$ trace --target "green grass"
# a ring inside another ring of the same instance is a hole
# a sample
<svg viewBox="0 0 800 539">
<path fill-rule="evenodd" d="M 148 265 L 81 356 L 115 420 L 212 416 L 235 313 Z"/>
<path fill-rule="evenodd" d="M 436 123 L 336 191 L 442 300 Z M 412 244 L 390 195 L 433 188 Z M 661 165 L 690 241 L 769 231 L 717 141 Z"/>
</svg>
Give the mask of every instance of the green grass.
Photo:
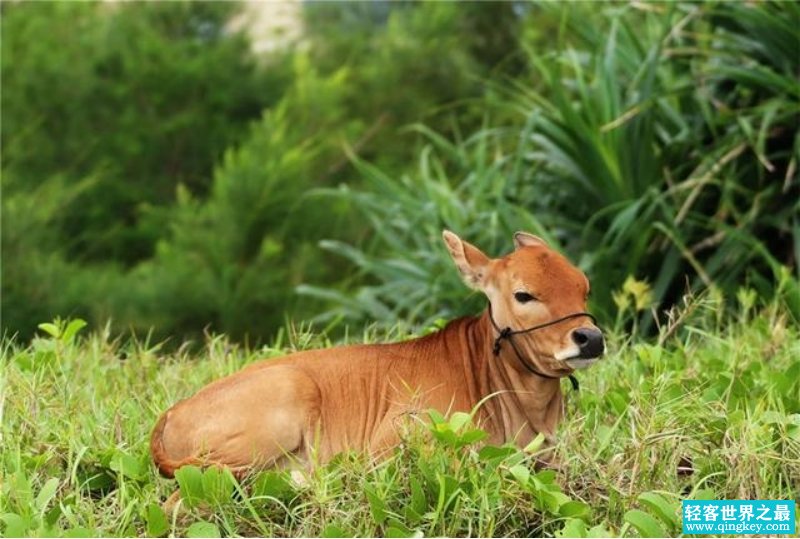
<svg viewBox="0 0 800 539">
<path fill-rule="evenodd" d="M 299 483 L 286 472 L 263 473 L 239 486 L 226 473 L 185 468 L 179 479 L 185 495 L 179 511 L 164 513 L 160 505 L 176 489 L 176 482 L 160 478 L 149 460 L 148 439 L 156 417 L 167 407 L 211 381 L 258 359 L 280 355 L 286 350 L 325 346 L 325 338 L 298 330 L 269 348 L 247 351 L 220 337 L 210 338 L 200 352 L 163 352 L 158 346 L 114 341 L 102 329 L 83 338 L 74 336 L 80 328 L 61 324 L 45 327 L 54 335 L 36 339 L 26 348 L 5 340 L 2 349 L 0 471 L 0 530 L 5 535 L 190 535 L 332 536 L 350 535 L 405 536 L 417 534 L 442 536 L 677 535 L 681 532 L 678 510 L 682 498 L 797 498 L 800 474 L 800 330 L 781 308 L 773 307 L 737 319 L 718 316 L 715 305 L 700 303 L 690 310 L 677 330 L 662 329 L 662 343 L 617 340 L 605 361 L 580 374 L 582 389 L 577 394 L 566 387 L 568 416 L 559 429 L 556 470 L 535 470 L 536 449 L 494 448 L 468 443 L 482 435 L 459 414 L 445 420 L 432 413 L 432 421 L 410 431 L 391 459 L 376 463 L 350 453 L 308 473 Z M 356 340 L 372 341 L 402 337 L 403 329 L 389 335 L 367 334 Z"/>
</svg>

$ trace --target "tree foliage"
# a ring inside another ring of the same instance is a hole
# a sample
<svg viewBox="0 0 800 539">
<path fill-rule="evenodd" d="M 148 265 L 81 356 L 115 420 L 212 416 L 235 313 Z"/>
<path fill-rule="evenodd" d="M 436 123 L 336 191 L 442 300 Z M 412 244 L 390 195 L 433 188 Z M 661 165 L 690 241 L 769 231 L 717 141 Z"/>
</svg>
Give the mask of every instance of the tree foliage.
<svg viewBox="0 0 800 539">
<path fill-rule="evenodd" d="M 400 317 L 416 323 L 476 310 L 479 300 L 466 301 L 440 241 L 440 228 L 449 227 L 495 254 L 508 250 L 514 229 L 532 229 L 566 251 L 595 281 L 593 307 L 606 321 L 616 319 L 625 284 L 649 282 L 648 295 L 659 309 L 674 304 L 687 289 L 718 288 L 732 298 L 744 284 L 765 296 L 779 295 L 800 314 L 798 183 L 798 7 L 792 3 L 658 5 L 519 4 L 369 3 L 306 4 L 302 41 L 256 61 L 245 37 L 225 26 L 237 7 L 220 3 L 106 4 L 3 4 L 2 327 L 25 338 L 53 316 L 80 316 L 98 324 L 111 318 L 115 331 L 132 330 L 185 339 L 208 328 L 242 338 L 263 339 L 292 317 L 393 324 Z M 649 309 L 642 309 L 640 328 L 649 328 Z"/>
<path fill-rule="evenodd" d="M 248 43 L 242 34 L 229 34 L 224 27 L 232 6 L 220 3 L 117 4 L 43 2 L 3 5 L 2 91 L 2 143 L 4 187 L 6 191 L 30 191 L 56 177 L 68 187 L 89 180 L 76 198 L 59 211 L 59 226 L 55 235 L 69 257 L 83 261 L 117 261 L 129 265 L 150 256 L 164 226 L 160 213 L 152 211 L 172 204 L 178 184 L 195 193 L 208 193 L 213 167 L 226 149 L 242 140 L 247 124 L 281 95 L 287 70 L 258 70 L 248 51 Z"/>
</svg>

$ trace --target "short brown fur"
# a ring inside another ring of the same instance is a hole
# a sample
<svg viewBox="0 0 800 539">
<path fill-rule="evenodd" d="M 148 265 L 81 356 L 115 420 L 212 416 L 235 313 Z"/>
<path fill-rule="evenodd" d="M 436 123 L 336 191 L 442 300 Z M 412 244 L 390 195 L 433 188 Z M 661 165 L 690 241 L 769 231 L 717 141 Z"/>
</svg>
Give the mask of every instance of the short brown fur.
<svg viewBox="0 0 800 539">
<path fill-rule="evenodd" d="M 588 318 L 571 319 L 533 334 L 517 337 L 516 342 L 525 357 L 545 377 L 530 373 L 510 346 L 503 346 L 498 356 L 491 353 L 496 333 L 486 310 L 481 316 L 456 319 L 440 331 L 418 339 L 392 344 L 346 346 L 298 353 L 280 359 L 254 363 L 239 372 L 212 383 L 168 410 L 157 422 L 151 438 L 151 455 L 162 474 L 171 477 L 181 465 L 219 465 L 241 475 L 255 468 L 284 465 L 289 459 L 324 461 L 345 449 L 365 450 L 377 454 L 399 442 L 398 422 L 408 415 L 431 408 L 446 411 L 471 411 L 485 398 L 477 419 L 495 444 L 512 440 L 524 446 L 539 433 L 552 437 L 562 413 L 562 396 L 558 377 L 569 375 L 574 369 L 556 356 L 571 347 L 570 333 L 578 327 L 594 327 Z M 476 248 L 445 231 L 445 242 L 466 283 L 488 295 L 495 320 L 502 327 L 523 328 L 584 310 L 589 283 L 583 274 L 537 237 L 518 232 L 515 252 L 493 261 Z M 513 300 L 515 291 L 522 288 L 537 296 L 538 302 L 522 305 Z"/>
</svg>

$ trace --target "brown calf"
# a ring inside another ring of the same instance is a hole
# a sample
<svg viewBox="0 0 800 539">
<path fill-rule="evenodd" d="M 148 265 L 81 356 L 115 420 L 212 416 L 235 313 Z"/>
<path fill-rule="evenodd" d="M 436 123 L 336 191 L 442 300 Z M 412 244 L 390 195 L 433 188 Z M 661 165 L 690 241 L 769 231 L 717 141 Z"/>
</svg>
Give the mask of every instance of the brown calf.
<svg viewBox="0 0 800 539">
<path fill-rule="evenodd" d="M 521 232 L 514 235 L 515 252 L 494 260 L 447 230 L 442 234 L 448 249 L 466 284 L 488 296 L 490 306 L 480 317 L 456 319 L 439 332 L 420 338 L 395 344 L 346 346 L 298 353 L 276 360 L 259 362 L 203 388 L 197 394 L 174 405 L 159 419 L 151 437 L 151 453 L 161 472 L 171 477 L 176 469 L 186 464 L 226 466 L 239 475 L 252 469 L 283 464 L 289 457 L 307 461 L 312 451 L 323 461 L 345 449 L 367 450 L 374 453 L 398 443 L 397 419 L 427 408 L 469 412 L 482 400 L 491 395 L 478 410 L 478 420 L 495 444 L 513 440 L 524 447 L 539 432 L 551 437 L 563 410 L 559 379 L 596 360 L 604 351 L 603 336 L 585 310 L 589 284 L 584 274 L 536 236 Z"/>
</svg>

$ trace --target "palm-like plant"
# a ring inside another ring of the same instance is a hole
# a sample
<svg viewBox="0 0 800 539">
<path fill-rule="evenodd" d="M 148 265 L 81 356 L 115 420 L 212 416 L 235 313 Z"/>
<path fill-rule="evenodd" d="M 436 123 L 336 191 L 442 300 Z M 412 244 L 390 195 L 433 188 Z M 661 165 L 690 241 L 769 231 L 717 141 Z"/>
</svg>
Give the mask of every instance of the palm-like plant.
<svg viewBox="0 0 800 539">
<path fill-rule="evenodd" d="M 429 133 L 433 145 L 421 156 L 418 175 L 396 180 L 361 162 L 369 186 L 365 192 L 349 193 L 369 218 L 376 236 L 364 249 L 335 245 L 361 269 L 367 284 L 354 295 L 336 296 L 350 313 L 388 320 L 400 315 L 420 320 L 461 310 L 453 301 L 457 279 L 442 276 L 446 262 L 437 242 L 442 225 L 456 228 L 491 250 L 515 228 L 546 230 L 587 270 L 596 285 L 595 307 L 610 319 L 614 310 L 613 293 L 630 274 L 651 281 L 655 303 L 665 307 L 681 296 L 687 286 L 696 289 L 714 286 L 733 292 L 746 283 L 768 294 L 781 293 L 800 316 L 800 291 L 796 276 L 800 236 L 798 213 L 798 65 L 800 8 L 794 4 L 702 4 L 606 7 L 601 11 L 578 4 L 543 5 L 533 15 L 555 11 L 563 30 L 554 50 L 529 49 L 530 75 L 506 86 L 495 85 L 492 113 L 512 123 L 502 129 L 486 128 L 469 139 L 451 143 Z"/>
</svg>

